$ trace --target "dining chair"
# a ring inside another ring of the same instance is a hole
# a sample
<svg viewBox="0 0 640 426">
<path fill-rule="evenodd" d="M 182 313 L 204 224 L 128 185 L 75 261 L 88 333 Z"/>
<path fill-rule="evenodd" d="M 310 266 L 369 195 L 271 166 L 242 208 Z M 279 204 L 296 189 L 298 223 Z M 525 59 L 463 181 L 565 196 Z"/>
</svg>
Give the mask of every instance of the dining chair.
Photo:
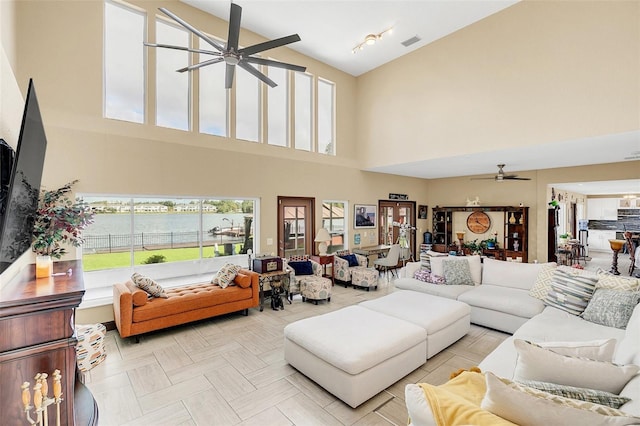
<svg viewBox="0 0 640 426">
<path fill-rule="evenodd" d="M 389 250 L 386 257 L 378 259 L 374 261 L 374 267 L 379 270 L 379 273 L 383 271 L 388 274 L 389 270 L 395 276 L 397 277 L 395 270 L 397 269 L 399 260 L 400 252 L 401 248 L 399 244 L 393 244 Z"/>
</svg>

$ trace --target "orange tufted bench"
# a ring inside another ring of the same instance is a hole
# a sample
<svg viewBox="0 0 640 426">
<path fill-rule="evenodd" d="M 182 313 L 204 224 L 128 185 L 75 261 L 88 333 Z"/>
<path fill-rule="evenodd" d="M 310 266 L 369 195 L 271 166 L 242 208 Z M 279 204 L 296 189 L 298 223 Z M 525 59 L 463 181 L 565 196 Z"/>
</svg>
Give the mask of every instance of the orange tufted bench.
<svg viewBox="0 0 640 426">
<path fill-rule="evenodd" d="M 113 299 L 114 317 L 117 328 L 121 337 L 138 336 L 144 333 L 228 313 L 242 311 L 248 316 L 248 309 L 259 306 L 259 275 L 252 271 L 242 269 L 234 281 L 235 285 L 231 285 L 223 289 L 217 285 L 206 283 L 164 289 L 169 298 L 148 298 L 148 294 L 139 288 L 130 280 L 124 283 L 116 283 L 113 288 Z"/>
</svg>

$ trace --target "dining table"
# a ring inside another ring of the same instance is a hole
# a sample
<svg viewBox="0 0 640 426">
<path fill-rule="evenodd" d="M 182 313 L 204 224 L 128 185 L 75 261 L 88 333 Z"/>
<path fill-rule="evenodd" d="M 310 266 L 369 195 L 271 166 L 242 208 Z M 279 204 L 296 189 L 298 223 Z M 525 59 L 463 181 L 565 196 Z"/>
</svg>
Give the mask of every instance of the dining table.
<svg viewBox="0 0 640 426">
<path fill-rule="evenodd" d="M 391 247 L 391 245 L 378 244 L 380 245 L 353 248 L 352 251 L 353 253 L 362 255 L 367 257 L 367 266 L 370 266 L 370 261 L 369 257 L 374 255 L 378 258 L 386 256 Z"/>
</svg>

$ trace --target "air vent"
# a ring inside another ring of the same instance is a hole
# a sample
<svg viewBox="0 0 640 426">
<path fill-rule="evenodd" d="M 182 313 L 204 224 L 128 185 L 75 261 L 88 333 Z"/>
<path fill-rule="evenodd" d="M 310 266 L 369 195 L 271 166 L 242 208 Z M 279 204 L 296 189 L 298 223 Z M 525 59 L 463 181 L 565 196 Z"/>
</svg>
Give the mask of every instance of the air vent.
<svg viewBox="0 0 640 426">
<path fill-rule="evenodd" d="M 406 47 L 408 47 L 413 44 L 416 43 L 422 39 L 420 37 L 416 35 L 400 43 Z"/>
</svg>

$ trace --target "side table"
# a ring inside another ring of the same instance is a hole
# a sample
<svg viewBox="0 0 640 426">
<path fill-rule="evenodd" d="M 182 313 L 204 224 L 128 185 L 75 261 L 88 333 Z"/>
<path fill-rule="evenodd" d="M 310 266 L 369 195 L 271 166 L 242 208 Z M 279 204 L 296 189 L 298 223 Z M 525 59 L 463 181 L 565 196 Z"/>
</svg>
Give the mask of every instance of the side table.
<svg viewBox="0 0 640 426">
<path fill-rule="evenodd" d="M 334 259 L 334 255 L 310 255 L 310 259 L 320 264 L 323 268 L 323 277 L 331 278 L 332 283 L 332 287 L 335 283 L 334 276 L 334 265 L 333 267 Z M 330 275 L 326 273 L 326 265 L 331 265 L 331 273 Z"/>
<path fill-rule="evenodd" d="M 281 281 L 286 291 L 286 297 L 291 305 L 291 301 L 289 297 L 289 272 L 285 270 L 280 271 L 276 271 L 259 274 L 259 291 L 260 311 L 263 312 L 264 300 L 264 283 L 268 282 L 269 283 Z"/>
</svg>

